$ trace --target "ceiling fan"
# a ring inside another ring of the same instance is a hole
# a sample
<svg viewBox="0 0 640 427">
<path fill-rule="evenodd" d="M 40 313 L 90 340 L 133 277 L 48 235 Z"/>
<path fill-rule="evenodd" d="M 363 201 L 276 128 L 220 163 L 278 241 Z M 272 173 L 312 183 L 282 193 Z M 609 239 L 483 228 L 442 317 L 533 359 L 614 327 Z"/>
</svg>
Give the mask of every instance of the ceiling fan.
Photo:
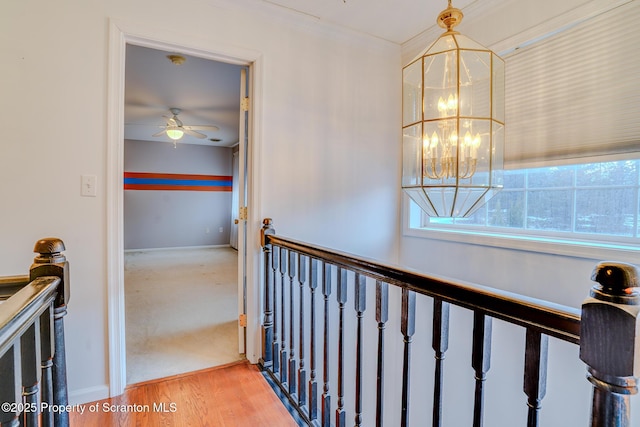
<svg viewBox="0 0 640 427">
<path fill-rule="evenodd" d="M 152 135 L 154 138 L 165 134 L 174 141 L 181 139 L 185 133 L 186 134 L 201 139 L 208 137 L 197 130 L 205 130 L 216 131 L 220 129 L 216 126 L 208 125 L 188 126 L 183 124 L 181 120 L 177 117 L 182 110 L 178 108 L 169 108 L 173 116 L 172 117 L 162 116 L 168 119 L 166 125 L 163 130 Z"/>
</svg>

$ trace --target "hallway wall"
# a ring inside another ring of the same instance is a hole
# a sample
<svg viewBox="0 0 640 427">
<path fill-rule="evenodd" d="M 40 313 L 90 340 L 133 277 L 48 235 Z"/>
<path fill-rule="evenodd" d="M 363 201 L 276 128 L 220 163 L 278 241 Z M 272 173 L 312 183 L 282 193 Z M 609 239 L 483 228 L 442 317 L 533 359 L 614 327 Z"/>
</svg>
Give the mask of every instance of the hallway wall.
<svg viewBox="0 0 640 427">
<path fill-rule="evenodd" d="M 231 186 L 225 191 L 193 191 L 183 190 L 178 185 L 176 190 L 125 190 L 124 195 L 124 250 L 221 245 L 229 245 L 231 214 Z M 167 174 L 189 174 L 231 177 L 232 148 L 187 144 L 179 144 L 174 148 L 173 143 L 162 141 L 155 142 L 125 140 L 124 172 L 145 172 Z"/>
<path fill-rule="evenodd" d="M 109 342 L 108 273 L 112 260 L 108 258 L 107 246 L 113 207 L 107 193 L 109 137 L 120 130 L 107 120 L 110 102 L 118 98 L 109 93 L 109 73 L 110 25 L 125 25 L 137 34 L 153 33 L 167 42 L 202 50 L 248 53 L 260 58 L 263 80 L 258 93 L 260 117 L 253 136 L 257 146 L 250 162 L 258 188 L 254 189 L 250 228 L 259 229 L 261 217 L 273 217 L 279 233 L 381 258 L 394 258 L 398 222 L 399 130 L 400 116 L 400 47 L 382 40 L 344 30 L 300 15 L 282 19 L 257 6 L 250 12 L 230 1 L 184 0 L 179 7 L 189 19 L 175 19 L 176 3 L 168 0 L 67 0 L 55 3 L 27 0 L 7 3 L 0 18 L 0 51 L 3 55 L 0 105 L 5 131 L 0 157 L 0 189 L 3 211 L 0 226 L 0 275 L 25 274 L 32 260 L 31 250 L 36 239 L 51 235 L 63 238 L 71 265 L 71 300 L 65 321 L 70 401 L 76 403 L 105 398 L 109 393 Z M 97 197 L 80 197 L 80 177 L 84 174 L 97 175 Z M 251 315 L 252 322 L 259 318 L 259 301 Z M 249 250 L 258 254 L 257 241 L 251 241 Z"/>
</svg>

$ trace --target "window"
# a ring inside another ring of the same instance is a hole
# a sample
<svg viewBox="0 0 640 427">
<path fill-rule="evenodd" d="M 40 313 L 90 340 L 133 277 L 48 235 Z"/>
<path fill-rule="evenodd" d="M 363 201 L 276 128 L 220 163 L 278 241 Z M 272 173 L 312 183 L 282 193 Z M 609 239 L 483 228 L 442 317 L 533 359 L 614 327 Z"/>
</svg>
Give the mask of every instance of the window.
<svg viewBox="0 0 640 427">
<path fill-rule="evenodd" d="M 600 244 L 616 247 L 635 247 L 640 251 L 640 160 L 619 161 L 504 171 L 504 189 L 469 218 L 430 218 L 416 206 L 410 209 L 410 224 L 413 229 L 451 230 L 544 238 L 596 245 Z"/>
<path fill-rule="evenodd" d="M 504 46 L 501 55 L 506 63 L 505 96 L 507 100 L 504 189 L 469 218 L 430 218 L 411 202 L 405 234 L 453 241 L 602 259 L 608 257 L 637 264 L 640 256 L 640 139 L 640 87 L 636 70 L 640 60 L 640 45 L 637 41 L 640 27 L 631 23 L 640 19 L 640 2 L 622 1 L 559 17 L 557 28 L 539 27 L 540 33 L 528 40 L 513 40 L 514 46 Z"/>
</svg>

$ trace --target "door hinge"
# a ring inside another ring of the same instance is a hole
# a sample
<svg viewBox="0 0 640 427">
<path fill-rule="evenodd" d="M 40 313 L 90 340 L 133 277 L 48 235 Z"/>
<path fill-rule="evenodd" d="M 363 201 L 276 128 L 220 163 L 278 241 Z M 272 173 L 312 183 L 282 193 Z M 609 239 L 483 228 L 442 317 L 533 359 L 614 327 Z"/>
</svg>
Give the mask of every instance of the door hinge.
<svg viewBox="0 0 640 427">
<path fill-rule="evenodd" d="M 246 327 L 247 325 L 247 318 L 246 314 L 240 314 L 239 317 L 239 326 L 242 327 Z"/>
<path fill-rule="evenodd" d="M 249 111 L 250 104 L 250 100 L 249 97 L 243 97 L 241 100 L 241 110 L 244 112 Z"/>
<path fill-rule="evenodd" d="M 248 216 L 247 207 L 245 206 L 239 208 L 239 219 L 242 220 L 248 220 Z"/>
</svg>

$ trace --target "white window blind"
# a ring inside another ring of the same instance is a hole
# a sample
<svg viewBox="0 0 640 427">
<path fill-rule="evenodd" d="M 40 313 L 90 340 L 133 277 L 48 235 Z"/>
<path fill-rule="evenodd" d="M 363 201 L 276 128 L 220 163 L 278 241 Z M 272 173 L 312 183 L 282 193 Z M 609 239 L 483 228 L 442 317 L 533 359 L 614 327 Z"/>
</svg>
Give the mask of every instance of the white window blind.
<svg viewBox="0 0 640 427">
<path fill-rule="evenodd" d="M 505 56 L 506 126 L 505 167 L 511 169 L 573 163 L 597 162 L 606 159 L 640 158 L 640 25 L 640 1 L 631 1 Z"/>
</svg>

